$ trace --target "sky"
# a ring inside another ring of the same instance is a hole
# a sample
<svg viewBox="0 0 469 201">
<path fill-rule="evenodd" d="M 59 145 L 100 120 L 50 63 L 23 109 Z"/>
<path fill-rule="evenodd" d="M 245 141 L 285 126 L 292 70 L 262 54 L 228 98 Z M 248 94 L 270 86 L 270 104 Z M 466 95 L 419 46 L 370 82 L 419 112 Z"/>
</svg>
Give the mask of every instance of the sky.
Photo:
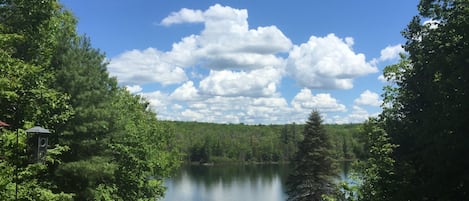
<svg viewBox="0 0 469 201">
<path fill-rule="evenodd" d="M 305 0 L 283 1 L 249 0 L 214 1 L 208 0 L 182 0 L 178 1 L 148 0 L 131 1 L 127 0 L 61 0 L 62 4 L 78 18 L 77 30 L 90 38 L 93 46 L 107 55 L 109 75 L 116 77 L 120 86 L 126 87 L 131 93 L 143 96 L 150 102 L 150 106 L 157 114 L 158 119 L 167 120 L 223 123 L 268 124 L 304 123 L 312 110 L 318 110 L 327 124 L 359 123 L 381 112 L 382 88 L 387 84 L 382 77 L 382 71 L 386 66 L 397 62 L 406 40 L 400 35 L 417 11 L 418 0 L 401 0 L 387 1 L 365 0 L 348 1 L 342 0 L 315 1 Z"/>
</svg>

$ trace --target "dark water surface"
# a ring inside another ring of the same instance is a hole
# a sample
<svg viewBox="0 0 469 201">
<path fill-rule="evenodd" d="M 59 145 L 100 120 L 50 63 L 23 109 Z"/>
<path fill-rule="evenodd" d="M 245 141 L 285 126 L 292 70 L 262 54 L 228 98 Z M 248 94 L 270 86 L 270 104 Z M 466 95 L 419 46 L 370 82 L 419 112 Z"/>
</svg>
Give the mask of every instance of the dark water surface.
<svg viewBox="0 0 469 201">
<path fill-rule="evenodd" d="M 290 166 L 285 164 L 275 164 L 273 165 L 226 165 L 204 166 L 188 166 L 182 167 L 177 175 L 165 182 L 168 188 L 166 192 L 163 201 L 285 201 L 287 197 L 285 193 L 285 182 L 290 170 Z M 341 179 L 344 179 L 344 175 L 342 172 Z"/>
</svg>

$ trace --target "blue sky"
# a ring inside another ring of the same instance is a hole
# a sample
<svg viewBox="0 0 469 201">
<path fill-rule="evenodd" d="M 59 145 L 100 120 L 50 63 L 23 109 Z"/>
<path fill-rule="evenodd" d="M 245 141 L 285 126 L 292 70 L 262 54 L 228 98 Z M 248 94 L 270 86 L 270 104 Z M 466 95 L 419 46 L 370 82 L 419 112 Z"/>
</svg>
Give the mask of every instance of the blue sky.
<svg viewBox="0 0 469 201">
<path fill-rule="evenodd" d="M 303 123 L 312 109 L 318 109 L 327 123 L 350 123 L 361 122 L 380 112 L 382 87 L 386 83 L 379 79 L 385 66 L 397 62 L 398 53 L 403 51 L 400 45 L 406 42 L 400 33 L 417 12 L 417 0 L 378 1 L 374 0 L 342 1 L 337 0 L 321 1 L 251 1 L 245 0 L 223 1 L 173 1 L 151 0 L 134 1 L 88 0 L 62 0 L 63 5 L 74 13 L 78 20 L 78 32 L 90 37 L 94 47 L 104 51 L 110 62 L 108 69 L 111 75 L 116 77 L 121 86 L 125 86 L 133 93 L 146 97 L 159 119 L 225 123 L 265 124 Z"/>
</svg>

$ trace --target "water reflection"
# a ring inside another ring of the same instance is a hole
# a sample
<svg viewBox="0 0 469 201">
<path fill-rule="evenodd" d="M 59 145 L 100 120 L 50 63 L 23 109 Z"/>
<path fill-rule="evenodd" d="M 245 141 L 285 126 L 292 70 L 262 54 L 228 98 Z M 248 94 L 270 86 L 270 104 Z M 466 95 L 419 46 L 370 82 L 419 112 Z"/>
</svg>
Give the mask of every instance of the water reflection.
<svg viewBox="0 0 469 201">
<path fill-rule="evenodd" d="M 290 165 L 233 165 L 217 166 L 190 166 L 182 167 L 179 174 L 165 182 L 168 189 L 165 194 L 163 201 L 283 201 L 287 199 L 284 185 L 290 169 Z M 339 180 L 345 181 L 349 182 L 348 174 L 350 167 L 350 163 L 341 163 L 341 173 L 339 176 Z"/>
<path fill-rule="evenodd" d="M 231 201 L 237 201 L 241 200 L 246 201 L 281 201 L 286 200 L 283 183 L 288 173 L 288 166 L 284 165 L 231 165 L 229 166 L 197 166 L 183 167 L 179 175 L 166 182 L 168 189 L 164 201 L 218 201 L 222 200 Z"/>
</svg>

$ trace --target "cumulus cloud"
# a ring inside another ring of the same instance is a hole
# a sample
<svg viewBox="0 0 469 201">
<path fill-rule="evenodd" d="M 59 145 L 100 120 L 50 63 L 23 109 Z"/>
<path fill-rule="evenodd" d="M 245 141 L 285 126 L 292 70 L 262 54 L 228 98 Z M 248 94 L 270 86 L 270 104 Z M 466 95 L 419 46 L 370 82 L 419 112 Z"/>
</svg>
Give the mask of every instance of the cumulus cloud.
<svg viewBox="0 0 469 201">
<path fill-rule="evenodd" d="M 217 71 L 212 70 L 208 76 L 200 82 L 200 89 L 203 94 L 219 96 L 240 96 L 261 97 L 272 96 L 276 94 L 276 87 L 281 78 L 281 71 L 271 67 L 260 69 L 258 69 L 248 72 L 243 71 L 239 72 L 235 72 L 227 70 Z"/>
<path fill-rule="evenodd" d="M 342 104 L 338 103 L 338 101 L 329 94 L 325 93 L 320 93 L 316 95 L 312 94 L 311 90 L 307 89 L 308 88 L 303 88 L 293 99 L 291 103 L 293 108 L 296 110 L 301 110 L 309 112 L 315 108 L 321 112 L 346 112 L 346 107 Z"/>
<path fill-rule="evenodd" d="M 199 22 L 204 23 L 204 28 L 199 35 L 192 35 L 182 38 L 180 42 L 175 42 L 170 51 L 162 52 L 154 48 L 149 48 L 145 50 L 134 50 L 125 52 L 112 59 L 108 68 L 112 76 L 116 76 L 119 82 L 126 84 L 140 84 L 156 82 L 164 85 L 181 83 L 188 80 L 184 69 L 193 66 L 203 67 L 214 70 L 241 70 L 248 71 L 272 67 L 280 69 L 284 68 L 285 60 L 277 54 L 288 52 L 292 45 L 291 41 L 275 26 L 258 27 L 254 29 L 249 28 L 247 19 L 248 15 L 246 9 L 237 9 L 217 4 L 204 11 L 183 8 L 178 12 L 172 13 L 160 22 L 164 25 L 170 25 L 180 23 L 192 23 Z M 266 85 L 270 88 L 275 85 Z"/>
<path fill-rule="evenodd" d="M 291 111 L 287 102 L 284 98 L 280 97 L 270 97 L 268 98 L 259 98 L 251 99 L 245 113 L 247 118 L 243 119 L 248 123 L 256 123 L 256 121 L 267 122 L 282 122 L 284 123 L 289 121 L 290 115 L 288 115 Z"/>
<path fill-rule="evenodd" d="M 389 46 L 385 47 L 387 48 L 382 49 L 380 53 L 380 57 L 379 60 L 382 61 L 394 60 L 399 58 L 399 54 L 402 53 L 406 52 L 405 51 L 402 46 L 401 44 L 397 44 L 399 45 Z"/>
<path fill-rule="evenodd" d="M 353 78 L 371 73 L 377 72 L 377 68 L 372 64 L 367 62 L 364 54 L 357 54 L 352 50 L 353 40 L 352 38 L 341 39 L 333 34 L 330 34 L 325 37 L 319 37 L 311 36 L 308 42 L 295 47 L 290 51 L 287 63 L 287 69 L 293 78 L 297 80 L 301 85 L 310 88 L 343 89 L 349 89 L 353 87 Z"/>
<path fill-rule="evenodd" d="M 335 116 L 331 119 L 329 121 L 340 124 L 351 123 L 358 123 L 366 121 L 368 118 L 375 115 L 370 114 L 364 109 L 358 106 L 353 106 L 352 111 L 351 113 L 346 116 Z"/>
<path fill-rule="evenodd" d="M 374 107 L 380 106 L 382 102 L 380 99 L 379 94 L 372 92 L 368 90 L 365 90 L 364 92 L 360 94 L 359 98 L 355 99 L 354 102 L 354 103 L 358 105 L 371 106 L 376 106 Z"/>
<path fill-rule="evenodd" d="M 188 121 L 210 122 L 227 123 L 265 123 L 265 124 L 290 122 L 291 115 L 287 115 L 292 112 L 286 100 L 282 97 L 263 97 L 259 98 L 251 97 L 229 97 L 219 96 L 205 97 L 202 99 L 183 101 L 182 104 L 175 104 L 171 102 L 174 101 L 175 91 L 170 95 L 158 91 L 154 92 L 141 94 L 150 101 L 152 108 L 156 111 L 160 119 L 166 119 Z M 174 91 L 183 88 L 190 88 L 191 83 L 186 83 Z"/>
<path fill-rule="evenodd" d="M 175 111 L 180 110 L 184 108 L 182 105 L 178 104 L 173 104 L 171 108 L 171 109 Z"/>
<path fill-rule="evenodd" d="M 384 75 L 380 74 L 382 75 L 379 75 L 377 79 L 383 83 L 387 83 L 388 82 L 386 78 L 385 79 Z"/>
<path fill-rule="evenodd" d="M 379 115 L 379 113 L 369 113 L 368 111 L 361 107 L 357 106 L 353 106 L 352 109 L 351 113 L 345 116 L 342 116 L 336 115 L 329 119 L 328 118 L 328 122 L 333 123 L 339 124 L 354 123 L 361 123 L 365 121 L 371 117 L 375 117 Z"/>
<path fill-rule="evenodd" d="M 184 120 L 189 121 L 203 121 L 205 116 L 202 114 L 198 112 L 194 111 L 190 109 L 185 109 L 184 111 L 180 113 Z"/>
<path fill-rule="evenodd" d="M 311 36 L 308 42 L 296 46 L 275 26 L 249 27 L 247 10 L 233 8 L 217 4 L 205 10 L 195 10 L 184 8 L 169 15 L 159 23 L 164 26 L 185 23 L 203 23 L 204 27 L 200 32 L 183 37 L 180 41 L 176 41 L 168 51 L 161 51 L 154 48 L 127 51 L 111 59 L 108 68 L 112 76 L 116 76 L 120 83 L 127 86 L 128 91 L 139 93 L 148 100 L 160 119 L 226 123 L 270 123 L 304 122 L 312 109 L 317 109 L 327 116 L 331 113 L 341 113 L 349 115 L 341 119 L 333 117 L 331 123 L 357 121 L 370 114 L 357 105 L 376 105 L 372 92 L 364 92 L 357 98 L 355 107 L 349 114 L 346 107 L 328 93 L 312 94 L 311 88 L 334 89 L 349 89 L 353 87 L 353 81 L 356 77 L 376 72 L 377 69 L 373 63 L 367 62 L 364 55 L 353 51 L 354 40 L 350 37 L 340 38 L 332 34 L 322 37 Z M 278 91 L 279 84 L 287 73 L 303 87 L 292 99 L 287 101 Z M 165 89 L 148 93 L 142 93 L 141 84 L 158 83 Z M 389 50 L 381 53 L 383 58 L 390 58 L 394 51 Z M 170 89 L 167 85 L 173 85 Z"/>
<path fill-rule="evenodd" d="M 199 100 L 200 98 L 198 91 L 195 87 L 192 81 L 188 81 L 181 86 L 174 90 L 170 96 L 170 97 L 172 100 L 181 101 L 192 101 Z"/>
<path fill-rule="evenodd" d="M 164 85 L 184 82 L 187 78 L 187 77 L 184 71 L 181 67 L 165 61 L 163 53 L 153 48 L 149 48 L 143 51 L 137 50 L 127 51 L 112 59 L 108 67 L 110 74 L 117 77 L 120 82 L 126 84 L 140 84 L 156 82 L 162 83 Z"/>
<path fill-rule="evenodd" d="M 186 115 L 193 114 L 192 119 L 199 121 L 209 122 L 230 123 L 234 123 L 245 122 L 241 119 L 246 116 L 244 112 L 248 106 L 251 98 L 245 97 L 229 97 L 216 96 L 207 98 L 203 101 L 191 103 L 188 104 L 188 110 L 189 110 L 195 113 L 186 113 Z M 196 114 L 202 114 L 200 116 Z"/>
<path fill-rule="evenodd" d="M 186 65 L 200 65 L 212 69 L 251 69 L 262 68 L 268 66 L 279 66 L 283 65 L 283 59 L 275 55 L 281 52 L 287 52 L 292 45 L 291 41 L 275 26 L 258 27 L 257 29 L 249 29 L 247 18 L 248 18 L 247 10 L 243 9 L 235 9 L 227 6 L 223 6 L 216 4 L 205 11 L 200 13 L 194 10 L 182 9 L 179 14 L 174 13 L 160 23 L 173 19 L 173 16 L 182 16 L 186 13 L 199 13 L 204 23 L 204 30 L 198 35 L 193 35 L 186 37 L 179 42 L 173 45 L 172 50 L 167 54 L 176 59 L 178 63 Z M 180 20 L 177 22 L 187 22 L 187 20 Z"/>
<path fill-rule="evenodd" d="M 173 24 L 186 23 L 192 23 L 203 22 L 204 18 L 203 17 L 202 11 L 198 10 L 193 10 L 185 8 L 182 8 L 180 11 L 171 13 L 168 17 L 164 18 L 161 22 L 162 25 L 168 26 Z"/>
<path fill-rule="evenodd" d="M 181 89 L 190 89 L 186 91 L 193 91 L 195 88 L 192 83 L 187 82 L 178 88 L 170 95 L 159 91 L 141 94 L 150 100 L 151 105 L 157 112 L 159 119 L 166 119 L 188 121 L 210 122 L 227 123 L 241 123 L 256 124 L 261 123 L 265 124 L 286 123 L 296 122 L 303 123 L 313 109 L 319 110 L 327 123 L 356 123 L 363 122 L 371 116 L 377 116 L 379 113 L 371 113 L 357 105 L 353 106 L 348 114 L 346 107 L 329 94 L 322 93 L 313 95 L 309 89 L 304 88 L 294 97 L 290 104 L 282 97 L 244 97 L 240 96 L 236 97 L 218 96 L 205 97 L 202 99 L 193 99 L 188 96 L 178 100 L 186 99 L 182 104 L 174 104 L 174 96 L 179 93 L 185 91 Z M 339 114 L 341 115 L 330 116 L 330 114 Z M 361 94 L 368 94 L 367 91 Z"/>
<path fill-rule="evenodd" d="M 153 91 L 155 92 L 143 93 L 139 94 L 141 95 L 146 98 L 146 99 L 150 104 L 151 109 L 158 112 L 161 111 L 166 111 L 168 106 L 170 102 L 167 94 L 160 91 Z"/>
</svg>

